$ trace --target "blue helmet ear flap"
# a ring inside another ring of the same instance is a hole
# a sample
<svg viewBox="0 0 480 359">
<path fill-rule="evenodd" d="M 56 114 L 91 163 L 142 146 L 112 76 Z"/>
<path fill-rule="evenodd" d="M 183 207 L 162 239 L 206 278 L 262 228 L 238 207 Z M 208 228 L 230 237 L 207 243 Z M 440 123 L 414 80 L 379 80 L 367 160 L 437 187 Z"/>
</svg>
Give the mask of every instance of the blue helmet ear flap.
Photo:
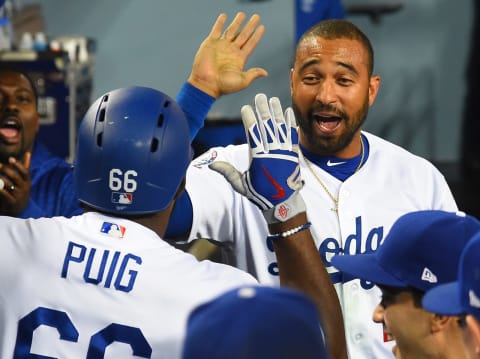
<svg viewBox="0 0 480 359">
<path fill-rule="evenodd" d="M 128 87 L 112 91 L 102 96 L 94 102 L 85 115 L 79 128 L 74 170 L 75 185 L 80 201 L 94 208 L 109 213 L 138 215 L 162 211 L 171 203 L 177 190 L 185 175 L 186 170 L 191 158 L 191 152 L 188 123 L 183 111 L 173 99 L 159 91 L 144 87 Z"/>
</svg>

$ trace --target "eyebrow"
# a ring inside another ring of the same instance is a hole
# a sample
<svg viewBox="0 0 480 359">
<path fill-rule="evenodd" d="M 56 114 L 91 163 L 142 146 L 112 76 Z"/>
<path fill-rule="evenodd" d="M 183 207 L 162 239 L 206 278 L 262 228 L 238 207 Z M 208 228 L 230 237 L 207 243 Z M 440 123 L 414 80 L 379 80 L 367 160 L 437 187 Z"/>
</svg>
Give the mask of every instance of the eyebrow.
<svg viewBox="0 0 480 359">
<path fill-rule="evenodd" d="M 21 93 L 27 93 L 33 96 L 34 94 L 34 92 L 29 88 L 23 87 L 21 87 L 17 89 L 14 93 L 18 94 Z"/>
<path fill-rule="evenodd" d="M 356 68 L 352 65 L 351 64 L 339 61 L 336 61 L 338 62 L 334 62 L 339 66 L 345 68 L 356 75 L 357 76 L 359 76 L 359 73 Z M 310 66 L 313 65 L 319 64 L 321 62 L 317 59 L 313 59 L 309 61 L 308 61 L 301 66 L 300 65 L 299 72 L 301 72 Z"/>
</svg>

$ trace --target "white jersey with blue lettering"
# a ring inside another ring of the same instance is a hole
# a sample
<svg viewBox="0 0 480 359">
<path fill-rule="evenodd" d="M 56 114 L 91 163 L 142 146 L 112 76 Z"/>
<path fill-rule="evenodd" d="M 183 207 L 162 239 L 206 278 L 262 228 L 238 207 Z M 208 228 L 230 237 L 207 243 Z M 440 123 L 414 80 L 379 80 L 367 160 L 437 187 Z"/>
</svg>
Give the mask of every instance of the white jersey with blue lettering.
<svg viewBox="0 0 480 359">
<path fill-rule="evenodd" d="M 258 283 L 251 275 L 232 267 L 208 261 L 198 262 L 195 257 L 169 245 L 149 229 L 131 221 L 102 215 L 97 213 L 88 213 L 69 219 L 60 217 L 25 220 L 0 216 L 0 358 L 26 358 L 33 354 L 57 358 L 130 358 L 180 358 L 188 313 L 196 306 L 238 285 Z"/>
<path fill-rule="evenodd" d="M 430 162 L 372 134 L 363 132 L 370 149 L 368 158 L 362 167 L 343 183 L 312 163 L 310 169 L 301 155 L 300 162 L 301 174 L 306 184 L 300 192 L 305 202 L 313 236 L 337 290 L 343 310 L 350 357 L 357 359 L 378 358 L 391 358 L 392 343 L 384 343 L 382 325 L 372 322 L 372 314 L 381 297 L 380 291 L 370 283 L 346 278 L 329 263 L 334 254 L 344 253 L 355 254 L 375 251 L 397 218 L 410 211 L 432 209 L 455 211 L 457 207 L 451 192 L 443 176 Z M 221 148 L 213 148 L 193 161 L 187 173 L 187 189 L 194 209 L 192 228 L 189 239 L 204 238 L 223 242 L 230 263 L 255 275 L 261 284 L 279 284 L 278 269 L 273 249 L 266 240 L 268 230 L 261 213 L 249 200 L 233 191 L 229 183 L 219 174 L 207 167 L 213 161 L 227 161 L 243 172 L 248 168 L 249 156 L 246 144 Z M 334 202 L 318 180 L 338 199 L 338 211 L 334 211 Z"/>
</svg>

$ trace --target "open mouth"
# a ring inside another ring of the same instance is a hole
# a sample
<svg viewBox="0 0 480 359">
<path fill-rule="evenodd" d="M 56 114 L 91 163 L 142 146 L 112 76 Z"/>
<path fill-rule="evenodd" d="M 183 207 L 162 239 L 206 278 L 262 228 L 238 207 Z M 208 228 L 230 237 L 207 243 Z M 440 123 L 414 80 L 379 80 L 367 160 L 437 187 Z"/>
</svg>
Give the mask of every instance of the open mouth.
<svg viewBox="0 0 480 359">
<path fill-rule="evenodd" d="M 322 115 L 314 115 L 314 118 L 319 127 L 322 132 L 331 133 L 338 129 L 342 121 L 342 118 L 338 116 Z"/>
<path fill-rule="evenodd" d="M 16 140 L 19 136 L 21 128 L 20 124 L 16 118 L 11 116 L 12 117 L 7 117 L 7 118 L 0 122 L 0 136 L 5 142 L 9 142 L 16 141 Z"/>
</svg>

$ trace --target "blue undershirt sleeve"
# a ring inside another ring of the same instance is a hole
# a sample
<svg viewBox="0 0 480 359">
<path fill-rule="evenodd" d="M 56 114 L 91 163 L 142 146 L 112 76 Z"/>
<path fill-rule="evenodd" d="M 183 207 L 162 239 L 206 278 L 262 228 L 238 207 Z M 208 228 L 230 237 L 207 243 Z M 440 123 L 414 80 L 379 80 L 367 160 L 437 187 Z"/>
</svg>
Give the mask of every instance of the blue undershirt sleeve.
<svg viewBox="0 0 480 359">
<path fill-rule="evenodd" d="M 24 218 L 22 219 L 31 218 L 38 218 L 45 217 L 46 215 L 44 211 L 30 198 L 28 202 L 26 207 L 24 209 L 18 216 L 18 218 Z"/>
<path fill-rule="evenodd" d="M 205 93 L 187 82 L 185 82 L 177 95 L 176 100 L 186 115 L 190 129 L 191 142 L 193 141 L 199 130 L 203 127 L 204 121 L 207 115 L 215 101 L 215 98 Z"/>
<path fill-rule="evenodd" d="M 177 239 L 186 240 L 189 236 L 193 220 L 193 209 L 189 194 L 184 190 L 177 200 L 174 206 L 166 231 L 165 238 L 170 240 Z"/>
</svg>

